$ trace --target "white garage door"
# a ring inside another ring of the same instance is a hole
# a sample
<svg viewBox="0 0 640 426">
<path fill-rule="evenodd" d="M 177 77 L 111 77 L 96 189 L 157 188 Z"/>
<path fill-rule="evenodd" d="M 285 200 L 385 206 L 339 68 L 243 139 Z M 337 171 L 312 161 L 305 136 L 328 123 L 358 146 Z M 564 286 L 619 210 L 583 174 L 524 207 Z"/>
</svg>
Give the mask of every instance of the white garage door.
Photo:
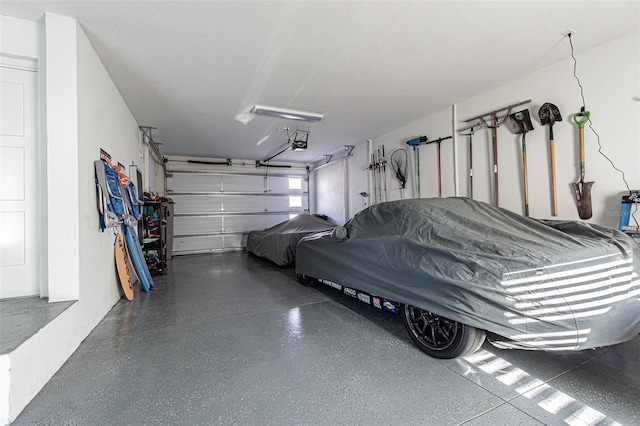
<svg viewBox="0 0 640 426">
<path fill-rule="evenodd" d="M 229 166 L 219 165 L 206 166 L 171 160 L 167 164 L 167 195 L 175 202 L 173 255 L 239 250 L 246 248 L 246 236 L 250 230 L 262 230 L 289 219 L 294 215 L 308 210 L 308 180 L 305 164 L 292 164 L 287 167 L 256 167 L 252 164 L 241 164 Z"/>
</svg>

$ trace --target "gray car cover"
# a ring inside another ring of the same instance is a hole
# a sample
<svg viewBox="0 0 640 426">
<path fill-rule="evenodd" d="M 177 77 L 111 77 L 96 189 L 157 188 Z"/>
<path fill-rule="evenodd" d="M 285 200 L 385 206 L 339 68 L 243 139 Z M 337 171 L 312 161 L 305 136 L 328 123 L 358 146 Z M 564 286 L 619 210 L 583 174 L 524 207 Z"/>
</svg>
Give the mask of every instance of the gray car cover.
<svg viewBox="0 0 640 426">
<path fill-rule="evenodd" d="M 576 221 L 547 221 L 531 219 L 491 205 L 465 198 L 403 200 L 383 203 L 364 209 L 345 224 L 343 232 L 326 232 L 307 236 L 298 243 L 296 269 L 298 274 L 321 279 L 421 308 L 465 324 L 505 336 L 502 346 L 549 350 L 575 350 L 615 344 L 632 338 L 640 333 L 640 248 L 635 240 L 616 230 Z"/>
<path fill-rule="evenodd" d="M 303 237 L 311 233 L 334 229 L 335 225 L 315 215 L 306 214 L 300 214 L 289 220 L 262 231 L 252 231 L 248 234 L 247 241 L 247 251 L 261 257 L 267 258 L 279 266 L 287 265 L 295 261 L 297 244 Z"/>
</svg>

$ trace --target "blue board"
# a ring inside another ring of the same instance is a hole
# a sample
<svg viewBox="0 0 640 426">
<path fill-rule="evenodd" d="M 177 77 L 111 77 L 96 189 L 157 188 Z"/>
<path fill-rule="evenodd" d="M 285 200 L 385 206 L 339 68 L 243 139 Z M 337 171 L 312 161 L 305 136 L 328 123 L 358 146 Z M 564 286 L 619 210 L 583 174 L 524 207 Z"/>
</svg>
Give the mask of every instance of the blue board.
<svg viewBox="0 0 640 426">
<path fill-rule="evenodd" d="M 123 225 L 126 237 L 126 242 L 139 278 L 144 290 L 147 292 L 152 288 L 154 284 L 148 268 L 135 231 L 132 227 Z"/>
</svg>

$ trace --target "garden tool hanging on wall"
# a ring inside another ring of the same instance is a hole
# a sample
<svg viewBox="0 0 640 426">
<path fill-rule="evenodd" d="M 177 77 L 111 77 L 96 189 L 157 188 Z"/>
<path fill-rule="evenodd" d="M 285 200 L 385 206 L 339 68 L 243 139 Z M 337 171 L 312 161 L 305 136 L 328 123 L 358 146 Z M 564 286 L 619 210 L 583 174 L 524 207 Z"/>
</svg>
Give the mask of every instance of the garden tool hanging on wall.
<svg viewBox="0 0 640 426">
<path fill-rule="evenodd" d="M 466 123 L 471 123 L 471 125 L 461 129 L 458 129 L 459 132 L 480 126 L 490 128 L 492 132 L 493 148 L 494 199 L 494 205 L 499 206 L 499 189 L 498 166 L 498 139 L 497 130 L 506 120 L 510 116 L 511 112 L 514 107 L 523 105 L 531 102 L 531 99 L 529 99 L 512 105 L 465 120 Z M 501 113 L 505 111 L 507 113 Z"/>
<path fill-rule="evenodd" d="M 385 155 L 385 151 L 384 144 L 380 146 L 381 153 L 380 164 L 382 176 L 382 185 L 384 189 L 384 202 L 388 201 L 388 193 L 386 175 L 386 165 L 387 163 Z"/>
<path fill-rule="evenodd" d="M 523 172 L 524 200 L 524 212 L 525 216 L 529 216 L 528 182 L 527 158 L 526 141 L 526 132 L 533 130 L 533 127 L 528 108 L 510 115 L 511 124 L 513 129 L 516 134 L 522 134 L 522 150 Z"/>
<path fill-rule="evenodd" d="M 468 176 L 469 180 L 468 182 L 469 186 L 469 198 L 473 198 L 473 142 L 474 126 L 471 127 L 464 130 L 469 130 L 469 133 L 462 133 L 459 129 L 458 133 L 463 136 L 467 136 L 468 140 L 468 148 L 469 168 L 469 172 Z"/>
<path fill-rule="evenodd" d="M 372 176 L 373 196 L 371 202 L 372 206 L 378 203 L 379 202 L 377 188 L 377 172 L 375 153 L 371 153 L 371 161 L 368 168 L 371 172 Z"/>
<path fill-rule="evenodd" d="M 380 202 L 386 202 L 388 198 L 386 175 L 386 162 L 384 145 L 382 145 L 371 154 L 371 162 L 368 168 L 372 172 L 373 186 L 373 197 L 372 204 L 376 204 Z"/>
<path fill-rule="evenodd" d="M 420 198 L 420 185 L 419 180 L 420 176 L 419 153 L 419 149 L 420 145 L 427 144 L 436 143 L 438 144 L 437 151 L 438 183 L 439 187 L 438 188 L 439 197 L 442 197 L 442 178 L 441 155 L 441 142 L 445 140 L 452 139 L 452 136 L 445 137 L 441 137 L 435 140 L 428 141 L 426 136 L 421 136 L 407 141 L 407 144 L 413 147 L 415 157 L 416 161 L 416 180 L 418 181 L 417 186 L 417 198 Z"/>
<path fill-rule="evenodd" d="M 594 183 L 593 181 L 589 182 L 584 182 L 585 172 L 585 157 L 584 134 L 584 124 L 590 120 L 590 112 L 585 110 L 583 106 L 580 112 L 573 115 L 573 120 L 579 126 L 580 148 L 580 181 L 572 184 L 576 198 L 578 211 L 580 219 L 588 219 L 592 217 L 591 189 Z"/>
<path fill-rule="evenodd" d="M 426 143 L 428 139 L 426 136 L 419 136 L 405 142 L 413 148 L 413 152 L 415 163 L 415 172 L 416 176 L 415 183 L 415 198 L 421 198 L 420 191 L 420 167 L 419 152 L 419 148 L 422 143 Z"/>
<path fill-rule="evenodd" d="M 441 142 L 445 140 L 452 139 L 452 135 L 447 137 L 441 137 L 435 140 L 427 142 L 427 144 L 432 143 L 437 143 L 437 158 L 438 178 L 438 196 L 442 199 L 442 173 L 441 150 Z"/>
<path fill-rule="evenodd" d="M 557 188 L 556 179 L 555 154 L 555 145 L 553 133 L 553 124 L 557 121 L 563 121 L 558 107 L 556 105 L 549 103 L 544 103 L 539 110 L 539 117 L 542 125 L 549 125 L 549 144 L 550 154 L 551 172 L 552 184 L 553 206 L 553 216 L 558 216 Z"/>
</svg>

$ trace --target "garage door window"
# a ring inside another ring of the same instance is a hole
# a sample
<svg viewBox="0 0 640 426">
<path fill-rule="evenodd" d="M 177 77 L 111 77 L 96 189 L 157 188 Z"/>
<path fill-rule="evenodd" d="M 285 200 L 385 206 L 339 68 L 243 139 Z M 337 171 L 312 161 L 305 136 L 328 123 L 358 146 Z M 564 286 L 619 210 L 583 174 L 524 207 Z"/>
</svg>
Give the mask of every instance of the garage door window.
<svg viewBox="0 0 640 426">
<path fill-rule="evenodd" d="M 300 178 L 289 178 L 289 189 L 297 190 L 301 190 L 302 188 L 302 179 Z"/>
</svg>

